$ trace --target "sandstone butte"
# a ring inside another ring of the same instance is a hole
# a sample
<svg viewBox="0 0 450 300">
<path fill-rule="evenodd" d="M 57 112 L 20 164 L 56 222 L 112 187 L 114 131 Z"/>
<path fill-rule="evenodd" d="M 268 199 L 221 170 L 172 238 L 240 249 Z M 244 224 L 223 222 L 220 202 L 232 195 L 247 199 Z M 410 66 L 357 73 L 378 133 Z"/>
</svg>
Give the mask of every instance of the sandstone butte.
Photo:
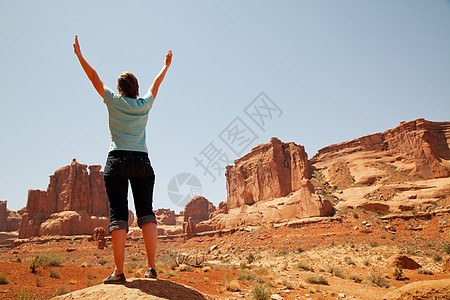
<svg viewBox="0 0 450 300">
<path fill-rule="evenodd" d="M 397 156 L 397 160 L 404 160 L 405 164 L 411 164 L 410 167 L 404 170 L 409 174 L 424 179 L 442 178 L 450 176 L 450 122 L 433 122 L 422 119 L 408 122 L 402 122 L 399 126 L 381 133 L 369 135 L 339 144 L 331 145 L 320 150 L 313 158 L 313 160 L 328 160 L 357 152 L 375 152 L 381 155 Z"/>
<path fill-rule="evenodd" d="M 24 208 L 18 211 L 12 211 L 8 209 L 7 208 L 7 201 L 0 201 L 0 232 L 7 232 L 16 231 L 18 230 L 20 221 L 24 212 Z"/>
<path fill-rule="evenodd" d="M 236 160 L 234 166 L 228 166 L 226 170 L 227 198 L 226 206 L 221 202 L 218 212 L 213 212 L 209 220 L 195 224 L 197 232 L 211 230 L 227 229 L 242 225 L 254 225 L 264 223 L 277 223 L 302 218 L 332 215 L 333 209 L 331 202 L 317 194 L 309 179 L 310 175 L 309 171 L 311 167 L 304 147 L 292 143 L 282 143 L 278 138 L 272 138 L 269 143 L 260 145 L 252 149 L 250 153 Z"/>
<path fill-rule="evenodd" d="M 87 165 L 81 164 L 74 159 L 72 163 L 55 171 L 54 175 L 50 175 L 50 182 L 46 191 L 36 190 L 29 190 L 27 204 L 19 229 L 19 238 L 47 235 L 61 235 L 92 234 L 94 229 L 98 227 L 108 228 L 109 218 L 109 213 L 108 202 L 101 171 L 101 166 L 97 165 L 89 166 L 89 173 L 87 170 Z"/>
</svg>

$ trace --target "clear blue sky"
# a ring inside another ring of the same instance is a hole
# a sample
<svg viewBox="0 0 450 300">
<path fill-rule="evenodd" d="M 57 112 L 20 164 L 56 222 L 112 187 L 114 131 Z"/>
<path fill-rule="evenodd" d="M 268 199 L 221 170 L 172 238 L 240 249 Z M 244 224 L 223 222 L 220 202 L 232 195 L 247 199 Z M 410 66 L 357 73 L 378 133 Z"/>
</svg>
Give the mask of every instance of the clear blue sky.
<svg viewBox="0 0 450 300">
<path fill-rule="evenodd" d="M 181 210 L 168 196 L 168 184 L 173 177 L 182 172 L 191 173 L 201 181 L 203 195 L 215 204 L 227 200 L 224 172 L 214 183 L 193 160 L 212 142 L 233 160 L 239 157 L 226 146 L 219 136 L 237 116 L 257 135 L 243 153 L 275 136 L 286 142 L 292 141 L 305 146 L 310 158 L 322 147 L 396 127 L 400 122 L 422 118 L 434 121 L 450 121 L 450 1 L 409 0 L 399 1 L 188 1 L 44 1 L 0 1 L 0 82 L 1 86 L 0 133 L 1 148 L 0 165 L 0 200 L 8 200 L 8 208 L 16 210 L 26 205 L 28 189 L 46 189 L 51 175 L 60 167 L 70 164 L 73 158 L 84 164 L 104 164 L 109 145 L 106 108 L 86 77 L 73 53 L 73 35 L 78 34 L 84 56 L 97 71 L 105 84 L 115 90 L 117 76 L 124 70 L 134 71 L 140 82 L 141 94 L 145 93 L 162 66 L 165 51 L 173 49 L 173 62 L 150 113 L 147 141 L 156 176 L 154 207 Z M 244 110 L 262 91 L 283 111 L 267 122 L 263 130 L 250 120 Z"/>
</svg>

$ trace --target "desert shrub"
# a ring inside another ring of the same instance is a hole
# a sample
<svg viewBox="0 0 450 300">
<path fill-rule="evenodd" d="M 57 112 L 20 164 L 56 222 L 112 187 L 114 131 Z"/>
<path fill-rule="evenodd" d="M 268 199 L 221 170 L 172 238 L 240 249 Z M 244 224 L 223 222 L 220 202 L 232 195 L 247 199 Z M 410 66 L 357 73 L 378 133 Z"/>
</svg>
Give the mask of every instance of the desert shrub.
<svg viewBox="0 0 450 300">
<path fill-rule="evenodd" d="M 386 279 L 379 273 L 375 272 L 371 272 L 373 273 L 370 273 L 368 279 L 367 279 L 369 284 L 375 285 L 388 288 L 390 286 Z"/>
<path fill-rule="evenodd" d="M 60 287 L 56 290 L 55 296 L 58 296 L 66 294 L 71 292 L 70 288 L 65 285 L 64 285 Z"/>
<path fill-rule="evenodd" d="M 9 282 L 9 278 L 7 276 L 3 275 L 0 274 L 0 283 L 1 285 L 8 284 Z"/>
<path fill-rule="evenodd" d="M 394 279 L 399 280 L 403 279 L 403 268 L 400 264 L 399 266 L 394 268 L 394 270 L 393 275 Z"/>
<path fill-rule="evenodd" d="M 10 260 L 10 262 L 21 263 L 22 261 L 20 257 L 16 257 L 16 258 Z"/>
<path fill-rule="evenodd" d="M 178 266 L 177 270 L 180 272 L 192 272 L 193 270 L 193 269 L 190 265 L 184 264 L 182 264 Z"/>
<path fill-rule="evenodd" d="M 356 264 L 351 258 L 347 256 L 347 257 L 344 258 L 344 261 L 349 265 L 357 266 L 356 265 Z"/>
<path fill-rule="evenodd" d="M 295 288 L 294 284 L 290 281 L 286 279 L 283 279 L 282 283 L 285 287 L 286 288 L 291 290 L 295 289 Z"/>
<path fill-rule="evenodd" d="M 37 294 L 33 294 L 31 287 L 26 287 L 22 289 L 20 289 L 16 299 L 19 300 L 39 300 L 42 298 Z"/>
<path fill-rule="evenodd" d="M 227 290 L 230 291 L 234 292 L 238 292 L 242 289 L 240 289 L 240 285 L 238 281 L 236 280 L 231 280 L 230 282 L 226 283 L 226 285 L 225 285 Z"/>
<path fill-rule="evenodd" d="M 448 244 L 444 246 L 443 249 L 446 254 L 450 255 L 450 244 Z"/>
<path fill-rule="evenodd" d="M 238 274 L 237 276 L 238 280 L 243 281 L 247 281 L 254 280 L 255 278 L 255 274 L 247 269 L 241 269 Z"/>
<path fill-rule="evenodd" d="M 423 268 L 419 268 L 418 270 L 417 268 L 417 273 L 420 274 L 429 275 L 433 275 L 433 272 L 431 270 Z"/>
<path fill-rule="evenodd" d="M 44 267 L 57 266 L 61 266 L 64 261 L 64 257 L 60 254 L 51 251 L 47 252 L 45 252 L 38 254 L 37 253 L 29 263 L 32 274 L 36 272 L 37 267 L 41 266 Z"/>
<path fill-rule="evenodd" d="M 259 274 L 266 275 L 270 273 L 270 269 L 266 267 L 261 267 L 259 268 L 255 271 Z"/>
<path fill-rule="evenodd" d="M 103 266 L 104 265 L 107 263 L 107 260 L 104 259 L 100 259 L 98 262 L 99 264 Z"/>
<path fill-rule="evenodd" d="M 49 270 L 50 275 L 48 275 L 52 278 L 54 278 L 59 279 L 60 277 L 60 273 L 58 269 L 53 268 Z"/>
<path fill-rule="evenodd" d="M 328 272 L 335 276 L 340 278 L 344 278 L 344 276 L 341 268 L 339 268 L 335 266 L 330 266 L 329 265 Z"/>
<path fill-rule="evenodd" d="M 256 283 L 253 287 L 253 288 L 250 295 L 253 300 L 270 300 L 272 295 L 270 288 L 263 284 Z"/>
<path fill-rule="evenodd" d="M 313 266 L 312 268 L 309 264 L 308 264 L 304 262 L 300 262 L 295 265 L 295 266 L 297 269 L 309 271 L 314 272 Z"/>
<path fill-rule="evenodd" d="M 317 276 L 311 275 L 307 277 L 306 280 L 309 283 L 316 284 L 327 285 L 329 284 L 327 279 L 326 278 L 322 276 Z"/>
<path fill-rule="evenodd" d="M 359 283 L 363 280 L 359 277 L 359 275 L 353 273 L 351 274 L 350 274 L 348 278 L 351 280 L 352 280 L 357 283 Z"/>
<path fill-rule="evenodd" d="M 246 263 L 242 262 L 241 262 L 239 267 L 240 267 L 241 270 L 246 269 L 247 269 L 247 267 Z"/>
<path fill-rule="evenodd" d="M 440 254 L 436 254 L 433 256 L 433 260 L 436 262 L 440 262 L 444 259 L 443 258 Z"/>
<path fill-rule="evenodd" d="M 44 283 L 42 277 L 38 275 L 35 275 L 35 282 L 37 287 L 39 287 L 43 286 Z"/>
<path fill-rule="evenodd" d="M 365 259 L 363 262 L 364 265 L 366 266 L 370 266 L 371 264 L 370 260 L 369 259 Z"/>
<path fill-rule="evenodd" d="M 255 257 L 253 253 L 249 253 L 246 258 L 246 259 L 248 263 L 249 264 L 250 264 L 255 261 L 256 258 Z"/>
</svg>

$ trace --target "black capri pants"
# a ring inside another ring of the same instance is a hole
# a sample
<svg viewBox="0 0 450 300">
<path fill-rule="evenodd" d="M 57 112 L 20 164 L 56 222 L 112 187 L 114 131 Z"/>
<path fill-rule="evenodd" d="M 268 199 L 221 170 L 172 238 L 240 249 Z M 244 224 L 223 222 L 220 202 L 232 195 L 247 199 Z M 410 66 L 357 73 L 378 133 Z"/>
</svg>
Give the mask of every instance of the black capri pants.
<svg viewBox="0 0 450 300">
<path fill-rule="evenodd" d="M 147 153 L 143 152 L 131 151 L 115 150 L 108 153 L 108 155 L 104 171 L 104 181 L 109 201 L 110 213 L 110 219 L 109 232 L 119 229 L 126 229 L 128 233 L 128 182 L 130 182 L 132 190 L 139 228 L 150 222 L 157 223 L 155 215 L 153 211 L 153 192 L 155 180 L 154 172 Z"/>
</svg>

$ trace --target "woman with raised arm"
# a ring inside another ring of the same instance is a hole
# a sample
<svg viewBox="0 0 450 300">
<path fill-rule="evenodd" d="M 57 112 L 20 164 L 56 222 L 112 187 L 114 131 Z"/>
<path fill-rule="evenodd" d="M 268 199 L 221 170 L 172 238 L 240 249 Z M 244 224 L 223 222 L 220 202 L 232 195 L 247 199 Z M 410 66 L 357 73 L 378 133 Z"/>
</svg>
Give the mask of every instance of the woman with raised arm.
<svg viewBox="0 0 450 300">
<path fill-rule="evenodd" d="M 84 71 L 103 100 L 108 109 L 111 143 L 104 171 L 104 180 L 110 208 L 110 222 L 109 229 L 112 239 L 115 265 L 115 269 L 110 276 L 103 281 L 106 284 L 117 284 L 126 282 L 124 274 L 124 257 L 126 237 L 128 230 L 128 183 L 131 185 L 139 227 L 142 229 L 147 256 L 147 270 L 144 277 L 151 278 L 157 278 L 155 262 L 157 235 L 156 217 L 153 211 L 153 192 L 155 177 L 148 155 L 148 150 L 146 144 L 146 126 L 149 112 L 155 100 L 159 88 L 172 61 L 172 50 L 167 52 L 163 67 L 148 91 L 143 97 L 139 97 L 139 87 L 137 79 L 131 72 L 124 72 L 119 76 L 117 84 L 118 95 L 103 84 L 97 73 L 82 56 L 77 36 L 75 36 L 74 51 Z"/>
</svg>

